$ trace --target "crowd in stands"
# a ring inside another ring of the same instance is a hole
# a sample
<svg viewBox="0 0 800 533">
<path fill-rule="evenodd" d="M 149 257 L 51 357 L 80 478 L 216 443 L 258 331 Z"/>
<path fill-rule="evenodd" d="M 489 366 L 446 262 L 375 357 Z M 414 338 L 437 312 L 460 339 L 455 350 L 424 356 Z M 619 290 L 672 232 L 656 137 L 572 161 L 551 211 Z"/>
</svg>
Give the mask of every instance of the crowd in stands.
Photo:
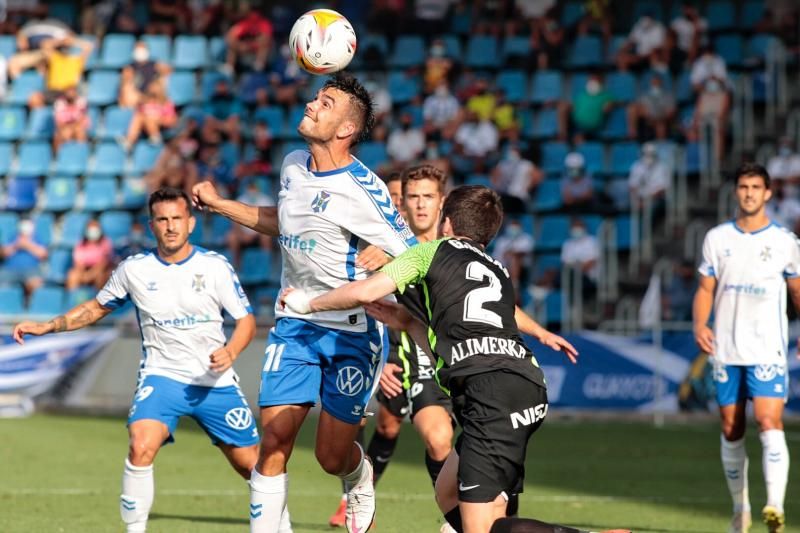
<svg viewBox="0 0 800 533">
<path fill-rule="evenodd" d="M 557 290 L 561 265 L 578 265 L 587 291 L 593 291 L 601 274 L 598 228 L 604 217 L 624 235 L 629 212 L 649 201 L 658 208 L 672 182 L 677 146 L 691 147 L 701 139 L 700 128 L 711 124 L 719 156 L 724 155 L 736 76 L 763 70 L 769 39 L 780 39 L 790 51 L 797 50 L 797 8 L 779 12 L 759 1 L 713 0 L 698 8 L 697 3 L 632 1 L 624 17 L 606 0 L 569 1 L 361 0 L 329 2 L 353 23 L 359 36 L 358 54 L 349 70 L 356 73 L 375 98 L 377 127 L 356 154 L 382 176 L 422 161 L 438 165 L 457 183 L 489 184 L 502 195 L 508 219 L 493 252 L 510 267 L 523 302 L 529 285 Z M 168 185 L 189 190 L 197 181 L 212 180 L 228 195 L 255 204 L 271 204 L 282 154 L 303 145 L 295 131 L 304 106 L 325 79 L 307 75 L 291 60 L 285 37 L 301 9 L 291 3 L 163 0 L 105 0 L 86 2 L 7 2 L 0 40 L 1 141 L 11 146 L 2 189 L 15 230 L 1 229 L 4 283 L 24 283 L 28 295 L 43 284 L 98 287 L 123 254 L 149 245 L 143 201 L 147 192 Z M 274 292 L 275 273 L 264 273 L 264 260 L 272 262 L 276 244 L 267 238 L 211 218 L 200 220 L 195 241 L 223 249 L 253 286 Z M 793 152 L 793 139 L 784 140 L 769 169 L 777 184 L 773 215 L 792 228 L 800 221 L 800 155 Z M 698 170 L 697 150 L 686 149 L 690 172 Z M 47 158 L 42 165 L 27 165 L 28 150 Z M 33 180 L 34 203 L 16 197 L 31 193 L 24 180 Z M 24 122 L 13 134 L 8 117 Z M 97 200 L 97 190 L 107 191 L 110 201 Z M 620 251 L 633 245 L 618 235 Z M 58 193 L 70 196 L 66 203 L 58 203 Z M 44 231 L 46 222 L 54 223 L 55 231 Z M 18 276 L 28 270 L 41 276 Z"/>
</svg>

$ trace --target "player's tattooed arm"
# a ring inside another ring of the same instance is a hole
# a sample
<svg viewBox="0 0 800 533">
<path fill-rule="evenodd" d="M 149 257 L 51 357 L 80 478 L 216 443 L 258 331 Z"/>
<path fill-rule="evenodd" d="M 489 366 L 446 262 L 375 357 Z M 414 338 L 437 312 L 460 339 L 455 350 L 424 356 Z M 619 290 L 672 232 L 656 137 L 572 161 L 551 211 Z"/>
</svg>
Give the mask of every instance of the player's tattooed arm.
<svg viewBox="0 0 800 533">
<path fill-rule="evenodd" d="M 17 343 L 23 344 L 25 335 L 32 335 L 36 336 L 59 332 L 76 330 L 95 323 L 112 311 L 102 306 L 96 299 L 92 299 L 75 307 L 63 315 L 61 315 L 47 322 L 32 322 L 28 321 L 22 322 L 16 325 L 13 331 L 13 337 Z"/>
</svg>

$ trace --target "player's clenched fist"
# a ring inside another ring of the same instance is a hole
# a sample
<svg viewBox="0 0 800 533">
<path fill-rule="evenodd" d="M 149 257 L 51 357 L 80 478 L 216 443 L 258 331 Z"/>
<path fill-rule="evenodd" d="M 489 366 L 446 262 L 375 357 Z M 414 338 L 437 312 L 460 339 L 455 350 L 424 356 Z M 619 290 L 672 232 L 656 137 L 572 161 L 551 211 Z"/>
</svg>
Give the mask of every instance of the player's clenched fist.
<svg viewBox="0 0 800 533">
<path fill-rule="evenodd" d="M 210 366 L 213 371 L 220 373 L 224 372 L 230 368 L 236 358 L 230 351 L 227 346 L 223 346 L 211 354 L 210 359 L 211 364 Z"/>
<path fill-rule="evenodd" d="M 204 181 L 195 185 L 192 189 L 192 202 L 195 207 L 201 209 L 208 207 L 213 209 L 216 204 L 221 198 L 213 183 L 209 181 Z"/>
</svg>

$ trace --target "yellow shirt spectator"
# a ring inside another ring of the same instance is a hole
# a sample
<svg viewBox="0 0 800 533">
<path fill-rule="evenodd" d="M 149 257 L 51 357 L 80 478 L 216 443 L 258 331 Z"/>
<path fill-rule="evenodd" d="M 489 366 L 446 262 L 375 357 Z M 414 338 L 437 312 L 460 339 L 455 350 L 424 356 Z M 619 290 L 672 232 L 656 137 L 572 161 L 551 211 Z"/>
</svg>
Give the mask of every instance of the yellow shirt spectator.
<svg viewBox="0 0 800 533">
<path fill-rule="evenodd" d="M 499 131 L 505 131 L 515 127 L 516 125 L 514 113 L 514 107 L 508 103 L 504 103 L 495 108 L 493 112 L 493 120 Z"/>
<path fill-rule="evenodd" d="M 473 96 L 467 101 L 467 109 L 476 113 L 480 120 L 490 120 L 492 117 L 495 105 L 495 95 L 487 91 L 486 93 Z"/>
<path fill-rule="evenodd" d="M 54 51 L 49 57 L 48 63 L 47 88 L 53 91 L 63 91 L 80 83 L 84 67 L 85 59 L 82 55 L 72 55 L 64 54 L 58 51 Z"/>
</svg>

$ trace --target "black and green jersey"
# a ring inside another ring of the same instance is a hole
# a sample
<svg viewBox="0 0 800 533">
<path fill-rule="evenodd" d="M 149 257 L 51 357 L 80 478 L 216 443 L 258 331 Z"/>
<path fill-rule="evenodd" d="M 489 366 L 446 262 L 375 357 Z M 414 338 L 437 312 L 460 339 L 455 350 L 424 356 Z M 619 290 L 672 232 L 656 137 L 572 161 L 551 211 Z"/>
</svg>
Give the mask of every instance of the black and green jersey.
<svg viewBox="0 0 800 533">
<path fill-rule="evenodd" d="M 413 383 L 419 380 L 432 379 L 435 377 L 435 363 L 413 340 L 405 331 L 398 331 L 393 329 L 389 329 L 389 341 L 390 347 L 388 360 L 402 367 L 403 371 L 400 377 L 403 383 L 404 389 L 410 389 Z"/>
<path fill-rule="evenodd" d="M 468 240 L 443 239 L 415 245 L 382 269 L 396 284 L 404 304 L 411 300 L 412 313 L 416 302 L 423 302 L 429 329 L 428 334 L 431 347 L 437 358 L 437 377 L 443 388 L 448 389 L 451 380 L 496 369 L 505 369 L 519 374 L 544 387 L 544 378 L 536 360 L 521 338 L 515 322 L 515 293 L 507 269 L 483 251 L 480 246 Z M 420 295 L 410 298 L 404 293 L 411 284 Z"/>
</svg>

